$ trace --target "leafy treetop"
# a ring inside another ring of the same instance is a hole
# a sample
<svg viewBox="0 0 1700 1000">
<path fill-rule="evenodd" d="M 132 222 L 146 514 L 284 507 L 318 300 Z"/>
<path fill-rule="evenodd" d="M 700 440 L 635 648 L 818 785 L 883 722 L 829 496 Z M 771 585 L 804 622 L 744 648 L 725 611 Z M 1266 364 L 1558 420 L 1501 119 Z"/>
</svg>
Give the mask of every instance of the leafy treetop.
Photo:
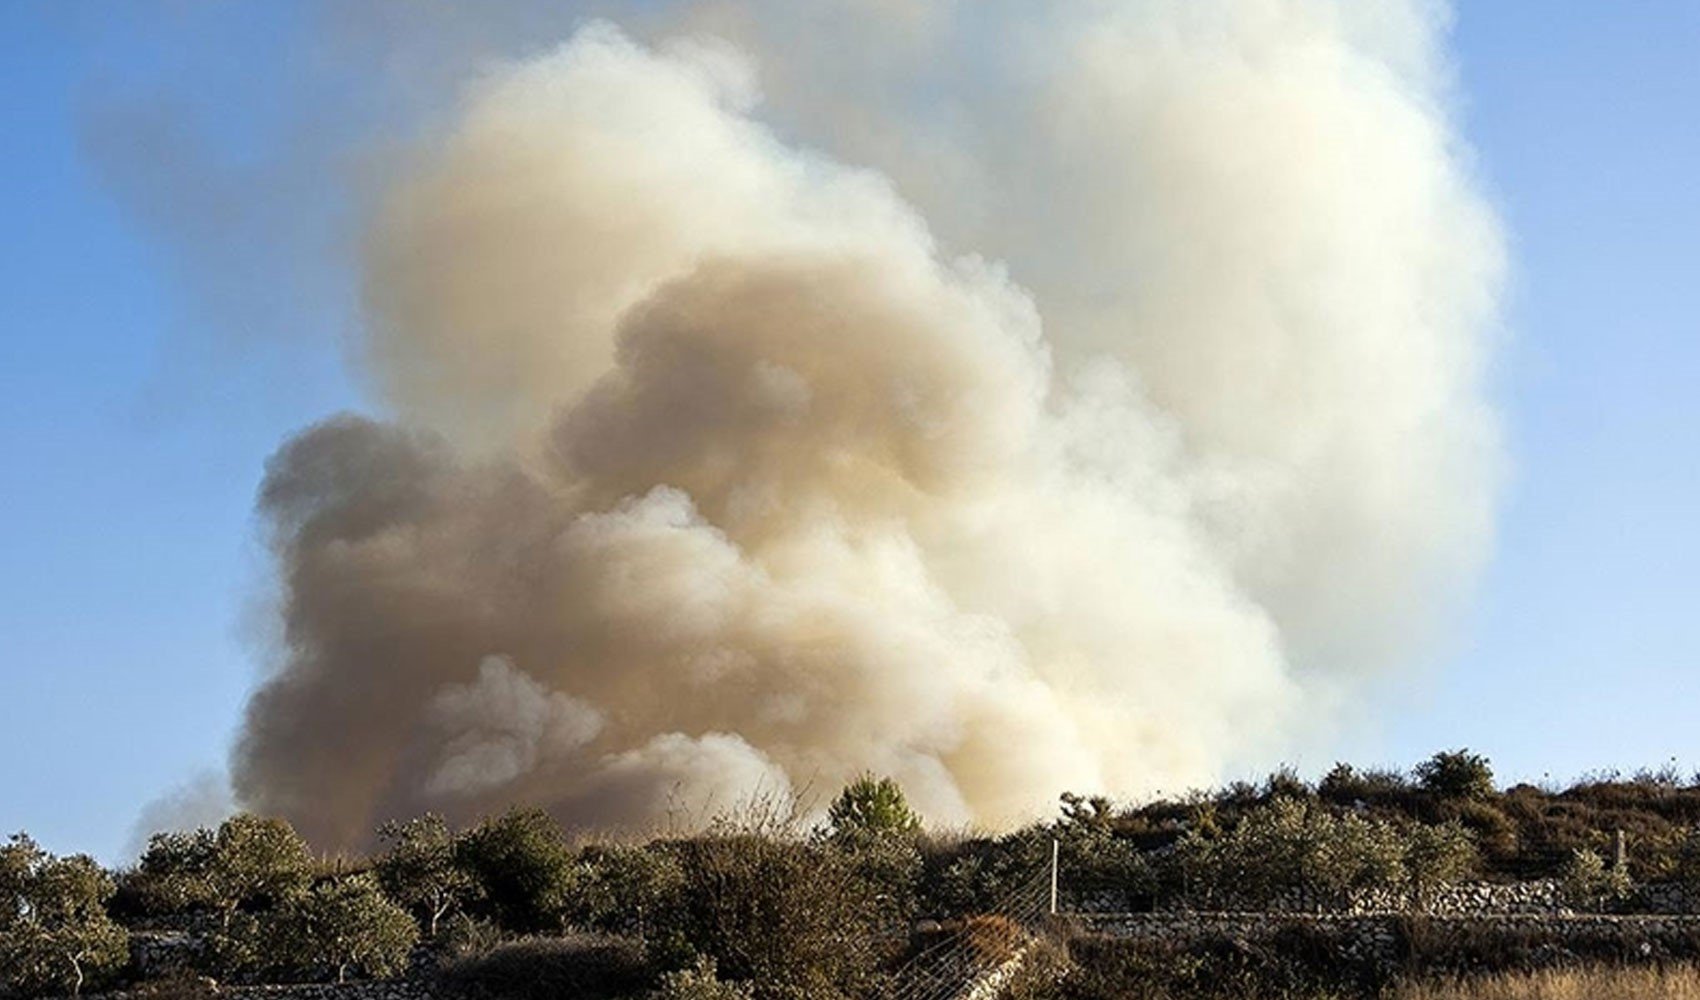
<svg viewBox="0 0 1700 1000">
<path fill-rule="evenodd" d="M 901 787 L 891 778 L 864 774 L 845 787 L 829 808 L 828 818 L 831 832 L 835 839 L 850 840 L 891 835 L 908 835 L 920 830 L 920 819 L 908 805 Z"/>
</svg>

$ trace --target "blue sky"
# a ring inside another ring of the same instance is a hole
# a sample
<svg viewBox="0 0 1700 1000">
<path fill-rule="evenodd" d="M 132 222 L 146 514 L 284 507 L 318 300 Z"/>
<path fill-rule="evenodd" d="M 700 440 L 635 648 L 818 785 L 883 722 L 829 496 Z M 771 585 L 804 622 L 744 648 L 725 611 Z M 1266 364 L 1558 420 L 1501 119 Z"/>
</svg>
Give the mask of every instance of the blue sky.
<svg viewBox="0 0 1700 1000">
<path fill-rule="evenodd" d="M 1567 779 L 1592 768 L 1658 765 L 1674 757 L 1686 770 L 1700 766 L 1700 731 L 1693 723 L 1700 669 L 1700 586 L 1694 570 L 1700 559 L 1700 186 L 1700 75 L 1692 56 L 1700 42 L 1700 8 L 1683 3 L 1467 2 L 1460 5 L 1454 48 L 1462 76 L 1464 127 L 1510 235 L 1513 278 L 1498 378 L 1514 468 L 1494 559 L 1452 655 L 1431 666 L 1427 683 L 1382 717 L 1384 729 L 1363 743 L 1366 754 L 1404 762 L 1436 746 L 1466 744 L 1488 753 L 1508 776 Z"/>
<path fill-rule="evenodd" d="M 117 6 L 19 1 L 0 5 L 0 212 L 9 238 L 0 243 L 0 566 L 0 829 L 26 828 L 51 848 L 119 857 L 139 807 L 171 785 L 220 764 L 257 670 L 254 636 L 265 624 L 266 562 L 250 509 L 265 458 L 289 430 L 361 399 L 340 362 L 353 310 L 335 245 L 340 206 L 331 194 L 288 205 L 243 203 L 243 177 L 334 192 L 312 147 L 384 107 L 351 102 L 345 121 L 300 121 L 298 88 L 359 85 L 322 71 L 290 4 Z M 1467 745 L 1489 754 L 1505 778 L 1569 778 L 1586 769 L 1677 762 L 1700 768 L 1700 728 L 1692 724 L 1700 626 L 1700 218 L 1699 7 L 1689 4 L 1463 0 L 1455 31 L 1464 129 L 1511 235 L 1513 280 L 1496 379 L 1514 465 L 1497 548 L 1474 604 L 1444 652 L 1399 685 L 1372 721 L 1341 738 L 1339 757 L 1405 765 L 1441 747 Z M 191 182 L 149 176 L 132 150 L 162 142 L 181 155 Z M 148 112 L 163 91 L 196 126 L 185 136 Z M 168 226 L 148 214 L 163 189 L 188 191 Z M 198 240 L 206 232 L 253 234 L 253 240 Z M 237 258 L 208 268 L 209 246 Z M 1333 756 L 1296 762 L 1320 772 Z"/>
</svg>

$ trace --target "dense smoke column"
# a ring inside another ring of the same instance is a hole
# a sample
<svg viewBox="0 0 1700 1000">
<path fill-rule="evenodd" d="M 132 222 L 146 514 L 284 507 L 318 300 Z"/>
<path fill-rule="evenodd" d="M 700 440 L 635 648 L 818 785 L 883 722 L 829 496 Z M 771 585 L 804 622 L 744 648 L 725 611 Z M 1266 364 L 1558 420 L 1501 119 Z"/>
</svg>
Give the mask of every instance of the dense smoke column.
<svg viewBox="0 0 1700 1000">
<path fill-rule="evenodd" d="M 334 417 L 289 441 L 271 461 L 260 501 L 282 577 L 284 662 L 252 697 L 232 773 L 244 804 L 288 816 L 321 845 L 360 843 L 382 819 L 433 809 L 460 821 L 516 803 L 542 804 L 573 825 L 616 828 L 704 818 L 749 796 L 831 787 L 865 769 L 895 776 L 932 820 L 1003 824 L 1047 811 L 1061 788 L 1129 794 L 1208 781 L 1229 763 L 1271 752 L 1354 672 L 1387 665 L 1418 635 L 1440 586 L 1466 579 L 1492 511 L 1493 429 L 1476 384 L 1499 259 L 1492 221 L 1470 193 L 1436 103 L 1432 14 L 1392 2 L 1372 16 L 1299 0 L 1248 5 L 1110 4 L 1035 18 L 1030 64 L 986 67 L 1003 111 L 965 89 L 953 161 L 973 168 L 956 201 L 925 183 L 912 147 L 929 115 L 889 100 L 964 17 L 981 33 L 1016 28 L 1014 17 L 904 4 L 869 22 L 901 45 L 865 72 L 891 85 L 845 92 L 895 131 L 877 141 L 849 130 L 849 153 L 879 173 L 798 149 L 761 125 L 753 70 L 723 44 L 695 40 L 647 48 L 596 24 L 552 54 L 487 75 L 469 93 L 454 128 L 415 156 L 374 216 L 366 247 L 370 371 L 394 418 Z M 781 18 L 710 25 L 792 79 Z M 777 118 L 837 120 L 801 87 L 774 96 Z M 940 221 L 948 251 L 888 177 Z"/>
</svg>

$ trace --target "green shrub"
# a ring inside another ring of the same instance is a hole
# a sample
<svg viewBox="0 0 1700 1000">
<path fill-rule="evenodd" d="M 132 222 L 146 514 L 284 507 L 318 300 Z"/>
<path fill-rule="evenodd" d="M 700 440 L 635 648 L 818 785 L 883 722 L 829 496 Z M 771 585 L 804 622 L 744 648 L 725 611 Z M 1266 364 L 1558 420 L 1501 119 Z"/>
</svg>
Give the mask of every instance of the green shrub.
<svg viewBox="0 0 1700 1000">
<path fill-rule="evenodd" d="M 1050 867 L 1050 830 L 1030 829 L 994 838 L 981 837 L 951 842 L 923 841 L 919 910 L 926 915 L 941 916 L 999 911 L 1011 901 L 1031 893 Z"/>
<path fill-rule="evenodd" d="M 1251 941 L 1231 934 L 1203 934 L 1183 940 L 1155 941 L 1089 936 L 1074 938 L 1068 942 L 1069 964 L 1063 976 L 1038 997 L 1076 1000 L 1330 1000 L 1374 996 L 1386 983 L 1386 972 L 1371 960 L 1351 958 L 1337 930 L 1296 922 Z"/>
<path fill-rule="evenodd" d="M 1158 867 L 1141 851 L 1136 840 L 1122 835 L 1110 802 L 1100 796 L 1088 799 L 1064 794 L 1064 817 L 1054 828 L 1061 870 L 1067 873 L 1068 906 L 1078 907 L 1084 902 L 1092 909 L 1147 910 L 1161 888 Z M 1043 865 L 1033 873 L 1042 877 L 1049 865 Z"/>
<path fill-rule="evenodd" d="M 1497 802 L 1483 799 L 1450 801 L 1440 811 L 1446 820 L 1455 822 L 1469 831 L 1477 848 L 1484 856 L 1502 859 L 1515 857 L 1519 851 L 1520 841 L 1517 824 Z"/>
<path fill-rule="evenodd" d="M 650 996 L 650 1000 L 753 1000 L 754 992 L 748 984 L 723 981 L 717 978 L 715 963 L 711 958 L 702 957 L 690 967 L 663 975 L 660 985 Z"/>
<path fill-rule="evenodd" d="M 850 877 L 870 891 L 876 907 L 872 919 L 881 932 L 903 933 L 919 912 L 921 882 L 924 865 L 922 854 L 914 836 L 888 836 L 832 845 L 841 855 Z"/>
<path fill-rule="evenodd" d="M 1312 788 L 1289 766 L 1283 766 L 1267 777 L 1261 790 L 1261 798 L 1266 801 L 1281 797 L 1304 799 L 1314 794 Z"/>
<path fill-rule="evenodd" d="M 1417 765 L 1414 772 L 1422 788 L 1441 798 L 1474 799 L 1490 797 L 1495 791 L 1493 775 L 1489 762 L 1484 756 L 1472 753 L 1466 748 L 1453 751 L 1444 751 Z"/>
<path fill-rule="evenodd" d="M 875 837 L 912 835 L 920 829 L 920 819 L 909 807 L 901 787 L 891 778 L 877 778 L 871 774 L 864 774 L 844 788 L 828 809 L 829 832 L 834 839 L 855 842 Z"/>
<path fill-rule="evenodd" d="M 879 925 L 880 906 L 875 888 L 842 853 L 827 846 L 754 836 L 707 836 L 668 845 L 684 873 L 684 888 L 679 904 L 658 917 L 655 939 L 684 943 L 696 952 L 713 958 L 722 976 L 753 983 L 758 1000 L 799 997 L 817 1000 L 864 994 L 897 945 Z"/>
<path fill-rule="evenodd" d="M 495 922 L 458 912 L 441 922 L 437 936 L 431 940 L 431 948 L 438 963 L 445 963 L 486 954 L 509 939 Z"/>
<path fill-rule="evenodd" d="M 575 859 L 569 884 L 564 893 L 564 918 L 576 927 L 607 933 L 645 937 L 659 914 L 677 905 L 685 884 L 684 873 L 675 855 L 659 847 L 598 844 L 585 847 Z"/>
<path fill-rule="evenodd" d="M 564 840 L 558 824 L 544 811 L 515 809 L 498 818 L 486 820 L 457 838 L 454 859 L 456 867 L 470 874 L 476 883 L 481 913 L 492 918 L 510 931 L 524 933 L 561 929 L 565 898 L 573 883 L 573 853 Z"/>
<path fill-rule="evenodd" d="M 654 975 L 640 941 L 595 934 L 577 934 L 560 937 L 532 937 L 504 943 L 482 954 L 465 957 L 444 966 L 436 976 L 434 995 L 470 1000 L 608 1000 L 638 995 L 654 983 Z"/>
<path fill-rule="evenodd" d="M 213 908 L 217 905 L 210 877 L 215 851 L 214 833 L 210 828 L 191 831 L 157 833 L 151 837 L 136 866 L 121 879 L 120 890 L 125 899 L 125 908 L 147 915 L 171 914 Z"/>
<path fill-rule="evenodd" d="M 1629 897 L 1633 887 L 1627 871 L 1608 866 L 1599 854 L 1590 850 L 1579 850 L 1574 853 L 1560 875 L 1560 886 L 1567 904 L 1578 910 L 1595 911 L 1612 909 Z"/>
</svg>

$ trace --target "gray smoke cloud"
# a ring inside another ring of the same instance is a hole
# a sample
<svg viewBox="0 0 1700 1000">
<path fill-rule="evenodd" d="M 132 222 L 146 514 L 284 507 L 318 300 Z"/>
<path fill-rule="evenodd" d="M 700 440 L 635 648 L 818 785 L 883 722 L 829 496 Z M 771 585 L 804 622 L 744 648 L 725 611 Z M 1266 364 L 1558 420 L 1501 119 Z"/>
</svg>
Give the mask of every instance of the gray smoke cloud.
<svg viewBox="0 0 1700 1000">
<path fill-rule="evenodd" d="M 243 803 L 289 817 L 321 845 L 361 843 L 380 820 L 432 808 L 460 821 L 515 803 L 541 804 L 574 826 L 635 826 L 876 772 L 895 776 L 933 821 L 1001 825 L 1045 813 L 1063 788 L 1129 795 L 1213 780 L 1226 766 L 1280 752 L 1372 676 L 1420 648 L 1489 545 L 1499 460 L 1494 418 L 1481 390 L 1502 266 L 1500 238 L 1446 117 L 1445 10 L 1413 0 L 980 4 L 895 3 L 700 3 L 648 10 L 633 31 L 592 21 L 554 51 L 485 68 L 446 127 L 407 156 L 373 215 L 365 241 L 366 371 L 390 418 L 335 417 L 300 434 L 271 459 L 260 503 L 282 576 L 284 661 L 253 695 L 231 772 Z"/>
<path fill-rule="evenodd" d="M 197 774 L 173 787 L 143 806 L 132 826 L 122 855 L 125 860 L 139 858 L 154 834 L 216 826 L 235 810 L 226 776 L 208 771 Z"/>
</svg>

